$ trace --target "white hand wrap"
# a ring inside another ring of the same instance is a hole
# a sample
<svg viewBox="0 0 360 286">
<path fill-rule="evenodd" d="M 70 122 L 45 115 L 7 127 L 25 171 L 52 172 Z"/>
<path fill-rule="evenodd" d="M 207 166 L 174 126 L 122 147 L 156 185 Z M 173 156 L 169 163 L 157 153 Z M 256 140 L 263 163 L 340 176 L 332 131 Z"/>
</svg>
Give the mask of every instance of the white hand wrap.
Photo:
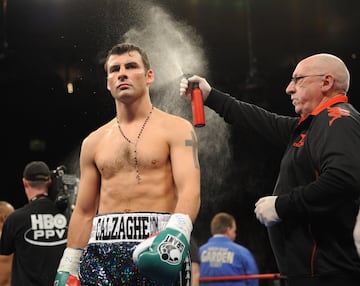
<svg viewBox="0 0 360 286">
<path fill-rule="evenodd" d="M 57 272 L 68 272 L 72 275 L 78 277 L 79 267 L 81 254 L 82 256 L 83 249 L 77 248 L 66 248 L 63 255 L 58 268 Z"/>
<path fill-rule="evenodd" d="M 193 227 L 192 222 L 189 216 L 189 215 L 177 213 L 172 215 L 171 216 L 166 226 L 166 228 L 171 228 L 177 230 L 183 234 L 186 238 L 189 243 L 190 239 L 190 238 Z"/>
</svg>

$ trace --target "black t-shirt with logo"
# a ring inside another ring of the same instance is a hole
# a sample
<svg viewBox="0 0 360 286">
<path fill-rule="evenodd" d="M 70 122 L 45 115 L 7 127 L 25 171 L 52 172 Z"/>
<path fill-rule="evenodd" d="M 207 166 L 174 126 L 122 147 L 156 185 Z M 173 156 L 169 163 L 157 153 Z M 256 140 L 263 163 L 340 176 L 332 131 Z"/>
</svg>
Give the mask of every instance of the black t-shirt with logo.
<svg viewBox="0 0 360 286">
<path fill-rule="evenodd" d="M 65 215 L 58 210 L 54 202 L 50 199 L 46 197 L 40 197 L 12 213 L 6 220 L 3 227 L 0 246 L 0 254 L 8 255 L 14 253 L 14 258 L 12 272 L 12 285 L 43 286 L 53 285 L 58 265 L 66 245 L 68 225 L 68 221 Z"/>
</svg>

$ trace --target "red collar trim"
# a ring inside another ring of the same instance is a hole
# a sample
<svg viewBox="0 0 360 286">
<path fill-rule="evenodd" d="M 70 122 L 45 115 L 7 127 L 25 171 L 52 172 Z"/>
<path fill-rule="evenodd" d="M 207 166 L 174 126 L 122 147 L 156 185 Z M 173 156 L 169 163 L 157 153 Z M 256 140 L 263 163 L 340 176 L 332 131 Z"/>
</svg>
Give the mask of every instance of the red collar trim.
<svg viewBox="0 0 360 286">
<path fill-rule="evenodd" d="M 332 98 L 323 104 L 319 106 L 308 115 L 304 117 L 300 117 L 298 124 L 299 124 L 308 118 L 308 116 L 312 115 L 316 116 L 317 115 L 322 111 L 332 105 L 338 103 L 347 103 L 348 101 L 348 97 L 345 95 L 340 95 L 342 96 L 337 96 L 333 98 Z"/>
</svg>

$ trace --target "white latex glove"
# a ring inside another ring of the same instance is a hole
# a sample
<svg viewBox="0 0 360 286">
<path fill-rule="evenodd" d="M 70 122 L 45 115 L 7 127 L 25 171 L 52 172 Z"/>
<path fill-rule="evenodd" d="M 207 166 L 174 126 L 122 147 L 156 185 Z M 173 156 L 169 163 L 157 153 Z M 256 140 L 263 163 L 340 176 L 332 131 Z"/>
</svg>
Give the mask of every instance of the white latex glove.
<svg viewBox="0 0 360 286">
<path fill-rule="evenodd" d="M 188 78 L 182 78 L 180 82 L 180 96 L 188 99 L 191 100 L 191 83 L 194 82 L 198 82 L 203 95 L 204 102 L 207 98 L 211 90 L 211 86 L 209 84 L 206 80 L 206 79 L 196 75 L 194 75 Z"/>
<path fill-rule="evenodd" d="M 360 258 L 360 207 L 358 213 L 356 223 L 353 232 L 353 236 L 355 244 L 357 251 L 357 252 Z"/>
<path fill-rule="evenodd" d="M 268 196 L 260 198 L 256 203 L 255 206 L 255 211 L 254 211 L 258 220 L 267 227 L 273 226 L 273 225 L 277 223 L 281 220 L 278 215 L 275 208 L 275 202 L 277 198 L 277 196 Z"/>
</svg>

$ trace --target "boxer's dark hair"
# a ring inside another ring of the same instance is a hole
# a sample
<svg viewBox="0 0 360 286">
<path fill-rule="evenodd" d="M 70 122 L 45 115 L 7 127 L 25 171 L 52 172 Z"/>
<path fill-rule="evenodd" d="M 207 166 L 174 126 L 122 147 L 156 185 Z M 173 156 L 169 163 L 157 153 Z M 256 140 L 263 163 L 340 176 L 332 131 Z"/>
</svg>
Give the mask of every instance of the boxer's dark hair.
<svg viewBox="0 0 360 286">
<path fill-rule="evenodd" d="M 145 71 L 148 71 L 151 67 L 149 59 L 145 51 L 141 48 L 140 47 L 130 43 L 119 43 L 121 44 L 117 44 L 114 46 L 108 51 L 106 59 L 104 65 L 105 72 L 107 72 L 107 66 L 108 60 L 111 55 L 120 55 L 131 52 L 132 51 L 137 51 L 141 56 L 145 69 Z"/>
</svg>

